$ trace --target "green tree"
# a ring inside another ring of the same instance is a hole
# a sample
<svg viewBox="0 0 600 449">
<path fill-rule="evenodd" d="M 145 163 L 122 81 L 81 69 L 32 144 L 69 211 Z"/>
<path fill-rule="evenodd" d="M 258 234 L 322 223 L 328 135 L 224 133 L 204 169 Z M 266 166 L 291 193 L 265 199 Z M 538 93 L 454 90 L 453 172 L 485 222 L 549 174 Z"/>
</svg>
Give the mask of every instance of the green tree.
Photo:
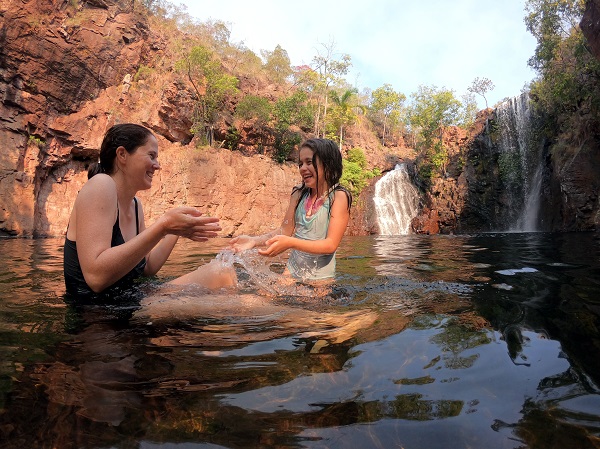
<svg viewBox="0 0 600 449">
<path fill-rule="evenodd" d="M 190 53 L 176 64 L 177 69 L 185 73 L 198 98 L 198 107 L 194 121 L 193 131 L 204 130 L 208 144 L 212 146 L 214 124 L 217 119 L 219 111 L 223 108 L 225 102 L 228 97 L 237 93 L 238 79 L 223 72 L 221 64 L 212 51 L 203 46 L 196 46 L 191 49 Z"/>
<path fill-rule="evenodd" d="M 229 46 L 229 48 L 225 53 L 229 62 L 228 66 L 231 70 L 234 73 L 256 77 L 262 68 L 262 61 L 255 53 L 244 45 L 240 43 Z"/>
<path fill-rule="evenodd" d="M 274 159 L 281 163 L 287 159 L 292 149 L 301 142 L 301 135 L 297 131 L 293 131 L 291 127 L 297 127 L 304 130 L 310 128 L 312 119 L 312 109 L 306 101 L 307 97 L 305 92 L 298 90 L 288 97 L 282 98 L 277 101 L 273 109 L 274 124 L 275 148 Z"/>
<path fill-rule="evenodd" d="M 572 35 L 573 31 L 577 29 L 585 8 L 585 0 L 527 0 L 525 6 L 526 15 L 525 22 L 527 29 L 538 40 L 534 56 L 529 60 L 529 64 L 536 70 L 543 71 L 546 67 L 554 59 L 562 41 Z"/>
<path fill-rule="evenodd" d="M 342 148 L 343 144 L 344 130 L 344 126 L 349 125 L 354 123 L 356 119 L 356 114 L 353 109 L 355 105 L 353 100 L 358 92 L 355 88 L 344 90 L 344 93 L 340 95 L 334 90 L 330 91 L 330 97 L 334 105 L 334 107 L 330 115 L 330 121 L 337 131 L 339 147 Z"/>
<path fill-rule="evenodd" d="M 462 108 L 458 118 L 458 125 L 463 128 L 467 129 L 474 123 L 478 110 L 478 106 L 475 97 L 472 92 L 467 92 L 461 96 L 462 102 Z"/>
<path fill-rule="evenodd" d="M 358 196 L 363 189 L 367 186 L 368 180 L 381 174 L 377 167 L 370 171 L 367 167 L 367 161 L 364 152 L 361 148 L 356 147 L 349 150 L 347 156 L 343 160 L 343 173 L 339 183 L 349 190 L 354 196 Z"/>
<path fill-rule="evenodd" d="M 280 45 L 277 45 L 273 51 L 271 52 L 264 50 L 260 51 L 264 61 L 264 67 L 269 77 L 274 81 L 278 83 L 283 83 L 292 73 L 289 57 L 287 51 L 283 49 Z"/>
<path fill-rule="evenodd" d="M 440 129 L 445 126 L 458 125 L 462 103 L 454 97 L 454 91 L 443 88 L 439 89 L 435 86 L 425 86 L 421 85 L 416 92 L 411 95 L 412 101 L 409 111 L 409 118 L 411 126 L 417 129 L 425 145 L 429 146 Z"/>
<path fill-rule="evenodd" d="M 569 130 L 570 136 L 583 135 L 590 129 L 594 129 L 600 126 L 600 63 L 589 51 L 584 37 L 579 25 L 585 6 L 584 0 L 527 0 L 526 5 L 527 14 L 525 21 L 527 28 L 537 40 L 535 55 L 529 60 L 529 65 L 538 72 L 538 76 L 530 86 L 530 96 L 535 104 L 544 112 L 546 118 L 545 122 L 548 130 L 553 133 Z"/>
<path fill-rule="evenodd" d="M 318 76 L 314 80 L 315 84 L 311 87 L 317 94 L 317 106 L 315 112 L 314 129 L 315 135 L 323 137 L 325 134 L 325 126 L 328 109 L 329 92 L 334 85 L 342 81 L 343 76 L 347 74 L 351 66 L 351 57 L 347 54 L 343 54 L 337 60 L 335 50 L 335 44 L 332 40 L 329 44 L 321 44 L 324 50 L 313 57 L 312 66 L 314 71 Z"/>
<path fill-rule="evenodd" d="M 476 77 L 468 88 L 468 92 L 474 93 L 483 96 L 486 105 L 486 109 L 488 108 L 488 104 L 486 96 L 486 92 L 493 90 L 495 86 L 492 81 L 487 78 L 482 78 Z"/>
<path fill-rule="evenodd" d="M 440 89 L 434 86 L 419 86 L 418 91 L 412 94 L 412 104 L 409 110 L 409 118 L 411 126 L 420 138 L 421 153 L 420 164 L 420 174 L 426 181 L 437 171 L 445 171 L 448 160 L 447 151 L 443 143 L 443 127 L 459 124 L 462 104 L 456 99 L 452 90 Z"/>
<path fill-rule="evenodd" d="M 264 138 L 265 134 L 268 134 L 268 126 L 273 108 L 270 102 L 266 98 L 252 95 L 247 95 L 237 104 L 234 116 L 243 120 L 255 120 L 254 125 L 259 132 L 261 140 L 260 145 L 264 147 Z"/>
<path fill-rule="evenodd" d="M 406 100 L 406 96 L 400 92 L 396 92 L 390 84 L 384 84 L 383 86 L 376 89 L 371 93 L 371 99 L 370 110 L 372 114 L 376 116 L 381 115 L 383 124 L 382 145 L 385 145 L 386 132 L 391 119 L 397 121 L 398 121 L 404 101 Z"/>
<path fill-rule="evenodd" d="M 273 109 L 270 102 L 266 98 L 252 95 L 247 95 L 236 105 L 235 116 L 244 120 L 248 120 L 255 119 L 260 122 L 266 123 L 269 121 L 272 110 Z"/>
</svg>

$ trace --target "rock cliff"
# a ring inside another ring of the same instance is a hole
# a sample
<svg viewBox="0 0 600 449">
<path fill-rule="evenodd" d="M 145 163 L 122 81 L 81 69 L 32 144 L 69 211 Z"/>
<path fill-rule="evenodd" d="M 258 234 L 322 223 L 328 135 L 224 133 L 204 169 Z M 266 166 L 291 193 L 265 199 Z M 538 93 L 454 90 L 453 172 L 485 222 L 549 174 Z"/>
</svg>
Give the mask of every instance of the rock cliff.
<svg viewBox="0 0 600 449">
<path fill-rule="evenodd" d="M 241 135 L 239 151 L 201 147 L 191 131 L 195 101 L 193 92 L 173 70 L 172 47 L 132 0 L 0 0 L 0 236 L 62 236 L 74 198 L 86 179 L 87 166 L 97 159 L 99 146 L 105 130 L 116 122 L 137 122 L 153 130 L 159 140 L 162 169 L 151 190 L 141 193 L 149 223 L 170 207 L 184 204 L 198 206 L 204 213 L 220 217 L 225 235 L 262 232 L 277 228 L 284 213 L 292 186 L 299 182 L 295 163 L 277 164 L 257 151 L 257 131 L 250 122 L 239 125 Z M 477 232 L 491 229 L 509 207 L 501 177 L 500 153 L 491 127 L 497 111 L 491 109 L 481 112 L 472 130 L 449 128 L 444 131 L 444 143 L 450 157 L 443 176 L 421 185 L 421 213 L 413 220 L 412 231 L 419 233 Z M 600 221 L 600 181 L 596 169 L 600 165 L 597 133 L 592 129 L 587 137 L 543 142 L 544 186 L 541 193 L 547 202 L 540 214 L 548 230 L 596 230 Z M 396 149 L 383 149 L 366 119 L 347 129 L 345 139 L 347 146 L 364 148 L 370 167 L 390 170 L 402 159 L 411 165 L 416 155 L 399 140 Z M 378 234 L 373 204 L 374 179 L 355 201 L 348 235 Z M 593 52 L 600 57 L 600 0 L 589 0 L 581 25 Z M 261 79 L 240 79 L 240 87 L 255 93 L 260 91 L 274 98 L 281 93 Z M 226 112 L 214 135 L 220 142 L 232 123 L 232 110 Z M 142 68 L 160 67 L 153 76 L 137 77 Z M 582 142 L 576 147 L 564 142 Z"/>
<path fill-rule="evenodd" d="M 580 23 L 580 26 L 592 52 L 596 58 L 600 60 L 600 0 L 586 0 L 585 6 L 586 6 L 584 14 Z"/>
<path fill-rule="evenodd" d="M 0 5 L 0 228 L 0 235 L 23 236 L 56 236 L 65 232 L 69 212 L 75 196 L 86 179 L 86 171 L 90 162 L 96 160 L 103 133 L 112 124 L 125 121 L 141 123 L 154 131 L 159 140 L 162 169 L 151 191 L 142 193 L 150 223 L 168 207 L 185 204 L 197 206 L 204 212 L 221 218 L 225 234 L 265 231 L 277 227 L 284 213 L 291 188 L 298 180 L 297 169 L 292 165 L 280 165 L 263 156 L 244 157 L 226 150 L 199 148 L 192 142 L 190 118 L 193 106 L 191 95 L 174 76 L 154 80 L 159 86 L 133 80 L 140 66 L 160 59 L 165 50 L 161 37 L 152 33 L 146 18 L 136 11 L 131 1 L 92 0 L 81 2 L 29 0 L 15 1 L 1 0 Z"/>
<path fill-rule="evenodd" d="M 69 212 L 77 192 L 85 181 L 87 166 L 97 159 L 100 142 L 106 129 L 115 123 L 132 122 L 143 124 L 155 133 L 159 141 L 162 170 L 151 191 L 141 193 L 149 223 L 169 207 L 185 204 L 198 206 L 204 213 L 219 216 L 225 235 L 261 232 L 276 228 L 284 214 L 291 189 L 299 180 L 295 163 L 277 164 L 260 153 L 258 142 L 266 144 L 251 123 L 239 123 L 240 141 L 238 152 L 199 146 L 191 131 L 195 103 L 193 91 L 173 69 L 174 51 L 163 28 L 159 32 L 138 3 L 127 0 L 0 0 L 0 236 L 56 236 L 65 233 Z M 386 169 L 394 166 L 399 157 L 381 147 L 368 123 L 360 123 L 347 130 L 347 146 L 359 146 L 364 149 L 370 165 Z M 240 78 L 240 89 L 277 98 L 277 87 L 259 79 Z M 215 130 L 216 141 L 222 141 L 232 123 L 232 104 Z M 348 233 L 366 234 L 363 216 L 355 213 Z M 151 76 L 137 77 L 143 68 L 153 72 Z"/>
</svg>

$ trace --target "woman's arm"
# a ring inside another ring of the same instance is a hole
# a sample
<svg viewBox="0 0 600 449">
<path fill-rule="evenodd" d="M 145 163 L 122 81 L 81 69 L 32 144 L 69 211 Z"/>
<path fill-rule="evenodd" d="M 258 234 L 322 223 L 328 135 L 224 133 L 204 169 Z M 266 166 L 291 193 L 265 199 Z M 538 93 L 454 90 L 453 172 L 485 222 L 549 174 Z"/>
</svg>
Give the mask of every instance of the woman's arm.
<svg viewBox="0 0 600 449">
<path fill-rule="evenodd" d="M 217 219 L 209 217 L 199 217 L 200 212 L 193 208 L 186 207 L 169 210 L 151 226 L 145 229 L 133 238 L 121 245 L 111 247 L 112 229 L 117 217 L 117 192 L 115 183 L 109 176 L 100 174 L 90 179 L 80 191 L 74 206 L 77 250 L 80 264 L 87 285 L 95 292 L 100 292 L 122 278 L 144 258 L 160 240 L 168 234 L 180 235 L 201 241 Z"/>
<path fill-rule="evenodd" d="M 144 268 L 144 276 L 153 276 L 160 270 L 170 255 L 179 238 L 177 235 L 170 234 L 162 238 L 160 242 L 146 255 L 146 264 Z M 140 233 L 146 229 L 142 203 L 138 198 L 138 218 L 140 225 Z"/>
<path fill-rule="evenodd" d="M 268 247 L 263 250 L 258 250 L 260 254 L 268 256 L 275 256 L 289 249 L 294 249 L 313 254 L 330 254 L 336 251 L 341 241 L 349 221 L 348 198 L 343 191 L 335 191 L 335 199 L 332 205 L 330 219 L 326 238 L 319 240 L 305 240 L 292 237 L 288 235 L 277 235 L 269 239 L 264 243 Z"/>
<path fill-rule="evenodd" d="M 153 276 L 159 271 L 167 260 L 179 238 L 179 235 L 172 234 L 168 234 L 160 240 L 160 241 L 150 252 L 146 257 L 146 264 L 144 271 L 144 276 Z M 203 230 L 197 232 L 193 239 L 195 241 L 205 241 L 218 235 L 217 233 L 222 228 L 216 223 L 217 219 L 210 217 L 198 217 L 204 223 Z M 143 214 L 140 201 L 140 232 L 143 232 L 145 225 Z"/>
</svg>

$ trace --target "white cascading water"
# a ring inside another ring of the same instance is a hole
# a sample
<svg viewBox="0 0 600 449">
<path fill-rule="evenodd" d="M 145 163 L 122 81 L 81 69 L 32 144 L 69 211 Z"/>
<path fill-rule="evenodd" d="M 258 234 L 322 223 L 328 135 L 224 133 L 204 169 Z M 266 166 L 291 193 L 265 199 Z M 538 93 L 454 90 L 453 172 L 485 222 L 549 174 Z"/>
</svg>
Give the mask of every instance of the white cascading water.
<svg viewBox="0 0 600 449">
<path fill-rule="evenodd" d="M 410 233 L 410 225 L 411 221 L 418 213 L 419 196 L 417 190 L 411 181 L 408 173 L 405 164 L 398 164 L 394 170 L 387 173 L 376 183 L 375 188 L 374 201 L 378 224 L 380 231 L 380 235 L 402 235 Z"/>
<path fill-rule="evenodd" d="M 496 112 L 500 135 L 499 145 L 502 153 L 507 156 L 505 160 L 518 160 L 518 166 L 511 166 L 512 174 L 521 185 L 519 197 L 512 199 L 517 210 L 507 218 L 507 230 L 518 232 L 529 232 L 539 230 L 539 217 L 540 208 L 543 170 L 541 144 L 534 139 L 533 132 L 532 115 L 528 93 L 524 93 L 499 105 Z"/>
</svg>

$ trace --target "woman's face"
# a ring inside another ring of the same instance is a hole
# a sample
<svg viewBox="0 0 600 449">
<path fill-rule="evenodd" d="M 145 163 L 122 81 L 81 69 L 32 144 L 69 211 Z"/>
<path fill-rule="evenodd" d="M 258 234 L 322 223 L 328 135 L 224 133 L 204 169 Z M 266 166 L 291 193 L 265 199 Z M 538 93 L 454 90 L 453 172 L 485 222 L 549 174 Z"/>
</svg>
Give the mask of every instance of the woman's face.
<svg viewBox="0 0 600 449">
<path fill-rule="evenodd" d="M 153 135 L 150 135 L 145 144 L 137 148 L 135 152 L 127 155 L 127 170 L 130 175 L 140 180 L 139 190 L 145 190 L 151 188 L 154 173 L 161 168 L 158 159 L 158 143 L 156 139 Z"/>
<path fill-rule="evenodd" d="M 315 162 L 314 157 L 314 151 L 307 147 L 301 147 L 299 154 L 299 171 L 303 181 L 307 187 L 317 190 L 317 178 L 320 183 L 324 185 L 325 181 L 322 175 L 323 171 L 321 161 L 317 159 Z M 324 190 L 322 185 L 319 191 Z"/>
</svg>

